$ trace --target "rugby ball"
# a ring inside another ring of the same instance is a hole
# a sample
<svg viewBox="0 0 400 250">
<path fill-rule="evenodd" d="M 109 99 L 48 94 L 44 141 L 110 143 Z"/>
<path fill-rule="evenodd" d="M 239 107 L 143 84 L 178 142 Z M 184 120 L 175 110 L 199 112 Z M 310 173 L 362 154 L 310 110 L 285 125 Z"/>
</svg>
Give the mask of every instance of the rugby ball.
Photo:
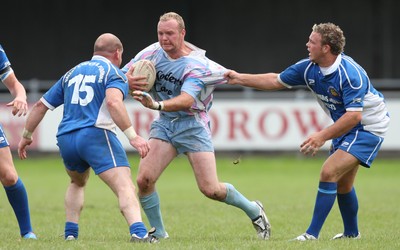
<svg viewBox="0 0 400 250">
<path fill-rule="evenodd" d="M 137 61 L 132 65 L 134 68 L 132 75 L 133 76 L 147 76 L 146 81 L 148 84 L 145 90 L 143 90 L 147 92 L 150 91 L 154 84 L 156 77 L 156 70 L 153 62 L 149 60 L 145 59 L 142 59 Z"/>
</svg>

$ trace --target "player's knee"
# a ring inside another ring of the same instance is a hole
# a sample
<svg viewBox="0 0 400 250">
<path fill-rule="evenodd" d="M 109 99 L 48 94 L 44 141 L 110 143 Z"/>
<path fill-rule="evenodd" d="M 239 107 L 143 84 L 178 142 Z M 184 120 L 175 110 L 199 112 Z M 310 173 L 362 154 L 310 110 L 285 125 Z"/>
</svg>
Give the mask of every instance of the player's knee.
<svg viewBox="0 0 400 250">
<path fill-rule="evenodd" d="M 200 187 L 200 191 L 207 197 L 214 200 L 223 200 L 223 196 L 222 198 L 221 195 L 218 189 L 210 187 Z"/>
<path fill-rule="evenodd" d="M 146 190 L 150 188 L 151 186 L 155 184 L 155 180 L 153 180 L 147 177 L 147 176 L 139 175 L 136 180 L 138 188 L 141 190 Z"/>
<path fill-rule="evenodd" d="M 3 172 L 5 173 L 1 173 L 0 178 L 2 185 L 7 187 L 15 185 L 18 180 L 18 175 L 14 172 L 8 171 Z"/>
<path fill-rule="evenodd" d="M 71 179 L 71 185 L 77 186 L 77 187 L 81 188 L 85 187 L 85 186 L 87 182 L 87 180 L 83 179 Z"/>
<path fill-rule="evenodd" d="M 320 174 L 320 180 L 324 182 L 337 182 L 338 178 L 338 177 L 334 172 L 324 169 L 323 169 Z"/>
</svg>

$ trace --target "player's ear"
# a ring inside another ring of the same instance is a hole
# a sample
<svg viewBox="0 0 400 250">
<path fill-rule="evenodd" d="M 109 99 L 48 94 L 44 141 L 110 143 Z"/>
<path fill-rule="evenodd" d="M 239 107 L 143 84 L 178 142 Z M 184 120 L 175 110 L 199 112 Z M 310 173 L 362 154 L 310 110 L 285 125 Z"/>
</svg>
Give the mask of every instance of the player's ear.
<svg viewBox="0 0 400 250">
<path fill-rule="evenodd" d="M 122 55 L 123 51 L 120 49 L 116 49 L 116 51 L 115 51 L 113 56 L 116 61 L 120 64 L 122 63 Z"/>
<path fill-rule="evenodd" d="M 326 44 L 325 43 L 322 47 L 324 53 L 328 53 L 329 52 L 331 48 L 330 45 Z"/>
</svg>

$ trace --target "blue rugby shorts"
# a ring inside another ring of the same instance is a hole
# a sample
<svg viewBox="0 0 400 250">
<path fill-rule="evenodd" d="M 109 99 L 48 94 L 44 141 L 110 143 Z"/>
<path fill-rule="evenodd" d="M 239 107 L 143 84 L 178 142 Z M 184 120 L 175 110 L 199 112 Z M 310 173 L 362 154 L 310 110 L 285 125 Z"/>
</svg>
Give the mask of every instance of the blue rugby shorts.
<svg viewBox="0 0 400 250">
<path fill-rule="evenodd" d="M 154 138 L 162 140 L 167 142 L 174 146 L 179 154 L 190 152 L 214 152 L 214 149 L 212 141 L 211 132 L 209 126 L 200 121 L 197 121 L 195 117 L 193 116 L 180 117 L 173 119 L 160 115 L 160 117 L 152 123 L 150 131 L 150 138 Z"/>
<path fill-rule="evenodd" d="M 1 148 L 9 146 L 9 144 L 4 131 L 2 126 L 0 123 L 0 148 Z"/>
<path fill-rule="evenodd" d="M 352 131 L 338 139 L 333 139 L 330 154 L 334 152 L 338 149 L 340 149 L 351 154 L 359 160 L 361 165 L 369 169 L 378 152 L 384 140 L 383 138 L 375 135 L 367 131 L 363 130 L 356 130 Z"/>
<path fill-rule="evenodd" d="M 57 144 L 60 150 L 60 154 L 63 159 L 65 167 L 70 170 L 82 173 L 91 167 L 97 175 L 109 169 L 117 167 L 130 167 L 125 150 L 116 135 L 116 134 L 108 130 L 92 127 L 88 127 L 67 134 L 61 135 L 57 137 Z"/>
</svg>

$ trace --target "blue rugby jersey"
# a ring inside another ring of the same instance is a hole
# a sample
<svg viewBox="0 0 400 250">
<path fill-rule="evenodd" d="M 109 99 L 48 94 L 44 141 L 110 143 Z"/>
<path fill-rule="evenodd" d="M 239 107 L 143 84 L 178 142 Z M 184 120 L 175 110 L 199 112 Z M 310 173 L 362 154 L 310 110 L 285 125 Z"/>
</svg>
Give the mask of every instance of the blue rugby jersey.
<svg viewBox="0 0 400 250">
<path fill-rule="evenodd" d="M 11 64 L 3 48 L 0 43 L 0 80 L 5 80 L 8 76 L 9 74 L 13 72 L 12 68 L 8 66 L 11 66 Z"/>
<path fill-rule="evenodd" d="M 385 104 L 383 95 L 373 87 L 365 70 L 350 57 L 344 54 L 340 54 L 333 65 L 328 68 L 323 68 L 307 59 L 302 60 L 289 67 L 279 74 L 278 79 L 283 85 L 290 88 L 297 85 L 305 85 L 314 93 L 320 105 L 331 118 L 336 121 L 347 111 L 362 111 L 362 121 L 353 130 L 363 129 L 372 133 L 378 136 L 384 137 L 387 131 L 390 120 L 386 105 Z"/>
<path fill-rule="evenodd" d="M 64 75 L 45 93 L 41 99 L 44 104 L 51 110 L 53 110 L 64 103 L 63 118 L 59 126 L 57 136 L 79 129 L 92 126 L 109 130 L 116 133 L 116 125 L 112 119 L 106 106 L 105 99 L 106 88 L 116 88 L 120 89 L 125 98 L 129 89 L 126 77 L 119 68 L 114 65 L 107 59 L 101 56 L 93 56 L 91 60 L 83 62 L 79 64 L 70 70 Z"/>
<path fill-rule="evenodd" d="M 128 63 L 122 69 L 123 72 L 127 72 L 130 66 L 135 62 L 141 59 L 147 59 L 152 61 L 155 65 L 157 74 L 155 84 L 150 92 L 157 101 L 167 100 L 180 95 L 182 91 L 188 93 L 196 100 L 189 110 L 174 112 L 167 112 L 161 111 L 162 115 L 172 118 L 190 116 L 194 115 L 208 124 L 209 119 L 207 111 L 212 107 L 213 93 L 216 85 L 226 83 L 223 74 L 227 71 L 224 67 L 209 59 L 205 55 L 205 51 L 187 42 L 184 43 L 193 50 L 190 54 L 177 59 L 170 58 L 157 41 L 141 51 Z"/>
</svg>

